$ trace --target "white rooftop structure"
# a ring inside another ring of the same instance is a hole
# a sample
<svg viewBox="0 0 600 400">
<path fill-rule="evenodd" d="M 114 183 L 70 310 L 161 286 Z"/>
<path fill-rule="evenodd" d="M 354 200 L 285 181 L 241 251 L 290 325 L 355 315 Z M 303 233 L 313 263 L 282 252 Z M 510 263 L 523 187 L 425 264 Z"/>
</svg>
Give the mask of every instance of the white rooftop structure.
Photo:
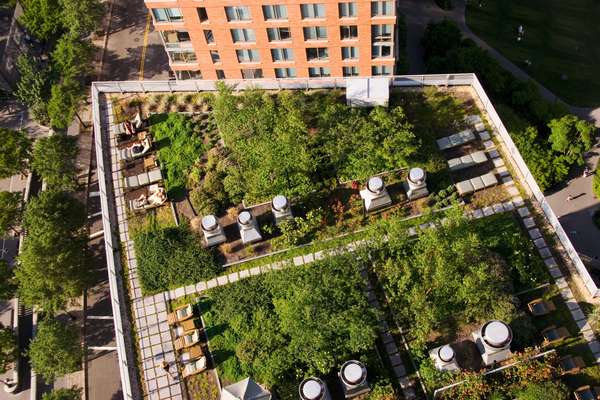
<svg viewBox="0 0 600 400">
<path fill-rule="evenodd" d="M 201 226 L 207 246 L 211 247 L 222 243 L 226 242 L 226 237 L 221 227 L 218 222 L 217 218 L 213 215 L 207 215 L 202 218 L 201 222 Z"/>
<path fill-rule="evenodd" d="M 430 357 L 434 362 L 436 368 L 441 371 L 456 371 L 460 369 L 456 361 L 456 355 L 454 350 L 449 344 L 445 344 L 447 345 L 440 346 L 433 349 L 429 352 Z"/>
<path fill-rule="evenodd" d="M 246 378 L 246 379 L 231 385 L 224 387 L 221 394 L 221 400 L 271 400 L 271 393 L 264 389 L 250 378 Z"/>
<path fill-rule="evenodd" d="M 472 334 L 485 365 L 489 366 L 495 363 L 504 361 L 512 356 L 510 349 L 513 336 L 510 327 L 502 321 L 496 320 L 492 320 L 485 323 L 480 330 Z"/>
<path fill-rule="evenodd" d="M 299 389 L 300 399 L 303 400 L 330 400 L 330 395 L 326 385 L 321 379 L 315 377 L 311 377 L 304 380 L 300 385 Z"/>
<path fill-rule="evenodd" d="M 389 96 L 389 88 L 390 82 L 389 78 L 383 77 L 371 77 L 369 78 L 350 78 L 346 79 L 346 96 L 347 104 L 354 107 L 363 107 L 388 106 Z"/>
</svg>

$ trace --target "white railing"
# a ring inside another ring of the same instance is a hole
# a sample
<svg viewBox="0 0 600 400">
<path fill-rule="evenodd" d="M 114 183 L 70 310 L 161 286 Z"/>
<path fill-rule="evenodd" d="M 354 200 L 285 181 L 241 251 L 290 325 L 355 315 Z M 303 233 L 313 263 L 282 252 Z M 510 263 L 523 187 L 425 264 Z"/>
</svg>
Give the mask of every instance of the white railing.
<svg viewBox="0 0 600 400">
<path fill-rule="evenodd" d="M 182 80 L 178 81 L 119 81 L 93 82 L 92 87 L 92 97 L 93 119 L 103 222 L 111 296 L 115 325 L 122 385 L 125 399 L 133 399 L 139 388 L 134 362 L 132 349 L 126 347 L 123 323 L 129 325 L 126 300 L 120 274 L 121 269 L 119 256 L 118 243 L 113 236 L 115 232 L 111 224 L 109 202 L 107 191 L 107 179 L 102 148 L 99 93 L 179 92 L 191 92 L 216 91 L 218 81 L 198 80 Z M 540 205 L 547 219 L 556 232 L 558 238 L 581 277 L 592 296 L 600 296 L 600 291 L 579 256 L 535 180 L 478 79 L 473 73 L 459 74 L 419 75 L 393 76 L 389 78 L 392 87 L 450 86 L 471 86 L 480 98 L 485 110 L 502 139 L 508 152 L 524 179 L 524 182 Z M 251 88 L 260 88 L 268 90 L 293 89 L 322 89 L 345 88 L 346 78 L 299 78 L 289 79 L 223 80 L 227 85 L 235 85 L 237 91 Z"/>
<path fill-rule="evenodd" d="M 107 267 L 113 315 L 118 358 L 123 398 L 127 400 L 140 398 L 138 381 L 136 369 L 132 334 L 125 292 L 121 277 L 122 269 L 120 262 L 119 242 L 115 237 L 116 226 L 112 225 L 110 214 L 109 199 L 107 187 L 107 173 L 111 175 L 110 160 L 105 160 L 102 143 L 102 135 L 100 115 L 99 90 L 92 84 L 92 101 L 94 136 L 97 166 L 102 214 Z M 108 161 L 109 168 L 107 170 L 104 161 Z"/>
</svg>

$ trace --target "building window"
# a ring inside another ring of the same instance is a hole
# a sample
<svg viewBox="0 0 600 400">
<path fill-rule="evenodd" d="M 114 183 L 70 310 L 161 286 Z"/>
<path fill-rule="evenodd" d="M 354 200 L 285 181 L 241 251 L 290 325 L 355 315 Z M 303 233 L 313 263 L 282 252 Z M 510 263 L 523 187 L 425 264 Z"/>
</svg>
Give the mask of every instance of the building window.
<svg viewBox="0 0 600 400">
<path fill-rule="evenodd" d="M 241 70 L 242 78 L 245 79 L 258 79 L 263 78 L 263 76 L 262 69 L 243 69 Z"/>
<path fill-rule="evenodd" d="M 345 77 L 358 76 L 359 74 L 359 70 L 357 66 L 347 66 L 343 67 L 343 76 Z"/>
<path fill-rule="evenodd" d="M 344 26 L 340 26 L 340 34 L 341 40 L 356 39 L 358 38 L 358 30 L 357 26 L 353 25 L 342 25 Z"/>
<path fill-rule="evenodd" d="M 249 7 L 245 6 L 229 6 L 224 8 L 225 10 L 228 21 L 247 21 L 251 20 L 251 15 Z"/>
<path fill-rule="evenodd" d="M 270 42 L 275 41 L 286 41 L 291 40 L 290 28 L 286 27 L 278 27 L 276 28 L 267 28 L 267 30 L 268 38 Z"/>
<path fill-rule="evenodd" d="M 326 67 L 310 67 L 309 70 L 309 76 L 312 77 L 329 77 L 330 75 L 330 69 Z"/>
<path fill-rule="evenodd" d="M 224 71 L 220 69 L 218 69 L 214 72 L 216 72 L 217 79 L 221 80 L 226 79 L 226 77 Z"/>
<path fill-rule="evenodd" d="M 215 42 L 212 30 L 203 30 L 204 34 L 207 44 L 211 44 L 215 43 Z"/>
<path fill-rule="evenodd" d="M 304 35 L 304 39 L 305 41 L 312 40 L 326 40 L 327 38 L 327 27 L 315 26 L 313 27 L 304 27 L 303 29 Z"/>
<path fill-rule="evenodd" d="M 373 43 L 372 46 L 372 58 L 388 58 L 392 57 L 392 44 L 390 43 Z"/>
<path fill-rule="evenodd" d="M 297 76 L 295 68 L 275 68 L 275 74 L 276 78 L 294 78 Z"/>
<path fill-rule="evenodd" d="M 394 16 L 394 1 L 371 1 L 371 17 L 384 16 Z"/>
<path fill-rule="evenodd" d="M 234 43 L 243 42 L 255 42 L 256 38 L 255 35 L 255 31 L 252 29 L 231 29 L 231 33 L 232 37 Z"/>
<path fill-rule="evenodd" d="M 204 7 L 200 7 L 198 8 L 197 9 L 197 13 L 199 17 L 201 23 L 208 21 L 208 16 L 205 8 Z"/>
<path fill-rule="evenodd" d="M 174 50 L 172 51 L 168 51 L 169 56 L 172 62 L 175 63 L 193 63 L 197 61 L 196 53 L 195 52 L 191 50 L 179 51 Z"/>
<path fill-rule="evenodd" d="M 183 16 L 179 8 L 153 8 L 152 11 L 154 18 L 156 22 L 183 22 Z"/>
<path fill-rule="evenodd" d="M 359 55 L 359 51 L 358 47 L 342 47 L 342 60 L 347 60 L 358 59 Z"/>
<path fill-rule="evenodd" d="M 288 48 L 274 48 L 276 49 L 271 49 L 271 53 L 273 62 L 289 61 L 293 61 L 294 59 L 294 54 L 292 49 Z"/>
<path fill-rule="evenodd" d="M 220 57 L 219 52 L 215 50 L 211 50 L 210 53 L 211 59 L 213 63 L 220 63 L 221 61 Z"/>
<path fill-rule="evenodd" d="M 307 48 L 306 50 L 307 60 L 310 61 L 321 61 L 328 60 L 328 48 Z"/>
<path fill-rule="evenodd" d="M 357 15 L 357 7 L 355 2 L 343 2 L 338 4 L 339 12 L 339 17 L 341 18 L 345 18 L 356 17 Z"/>
<path fill-rule="evenodd" d="M 262 8 L 265 21 L 266 20 L 284 20 L 288 18 L 287 9 L 287 5 L 263 5 Z"/>
<path fill-rule="evenodd" d="M 198 79 L 202 79 L 202 75 L 200 71 L 194 71 L 182 70 L 184 71 L 179 70 L 175 71 L 176 77 L 179 80 Z"/>
<path fill-rule="evenodd" d="M 161 34 L 166 44 L 182 43 L 189 42 L 191 40 L 188 32 L 186 31 L 162 31 Z"/>
<path fill-rule="evenodd" d="M 325 18 L 325 4 L 301 4 L 301 13 L 302 19 L 306 19 Z"/>
<path fill-rule="evenodd" d="M 391 75 L 392 73 L 392 67 L 387 65 L 375 65 L 373 66 L 372 67 L 372 75 L 374 76 L 378 76 Z"/>
<path fill-rule="evenodd" d="M 371 25 L 372 37 L 372 42 L 391 42 L 392 38 L 393 26 L 390 24 L 383 25 Z"/>
<path fill-rule="evenodd" d="M 236 52 L 238 60 L 238 62 L 242 63 L 251 62 L 258 62 L 260 61 L 260 57 L 259 52 L 257 49 L 237 49 Z"/>
</svg>

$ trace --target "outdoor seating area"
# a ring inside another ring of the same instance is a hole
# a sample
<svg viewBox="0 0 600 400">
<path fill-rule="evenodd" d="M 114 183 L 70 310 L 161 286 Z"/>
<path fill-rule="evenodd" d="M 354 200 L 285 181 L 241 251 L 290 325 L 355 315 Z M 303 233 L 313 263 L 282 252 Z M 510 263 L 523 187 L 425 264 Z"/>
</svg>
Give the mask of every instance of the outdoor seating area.
<svg viewBox="0 0 600 400">
<path fill-rule="evenodd" d="M 600 387 L 593 387 L 588 385 L 577 388 L 574 392 L 575 400 L 595 400 L 600 399 Z"/>
<path fill-rule="evenodd" d="M 577 356 L 568 355 L 561 358 L 559 363 L 562 370 L 563 370 L 563 374 L 574 374 L 579 373 L 582 368 L 585 368 L 585 363 L 582 357 Z"/>
<path fill-rule="evenodd" d="M 477 139 L 472 129 L 467 129 L 458 133 L 445 137 L 441 138 L 437 140 L 437 145 L 440 150 L 448 150 L 468 143 Z"/>
<path fill-rule="evenodd" d="M 147 210 L 158 207 L 166 203 L 167 199 L 167 195 L 165 191 L 164 187 L 158 184 L 153 184 L 148 186 L 146 192 L 140 195 L 135 199 L 129 201 L 129 209 L 135 212 Z"/>
<path fill-rule="evenodd" d="M 124 184 L 125 190 L 130 190 L 162 181 L 163 177 L 161 169 L 157 167 L 149 171 L 141 173 L 137 175 L 125 177 L 124 180 Z"/>
<path fill-rule="evenodd" d="M 147 154 L 151 151 L 153 147 L 152 136 L 148 134 L 144 134 L 142 139 L 133 143 L 129 146 L 121 149 L 119 155 L 120 153 L 120 159 L 125 162 L 129 162 L 137 158 L 139 158 Z"/>
<path fill-rule="evenodd" d="M 181 350 L 188 347 L 192 346 L 196 344 L 200 341 L 200 330 L 194 329 L 195 330 L 186 332 L 181 336 L 174 340 L 175 350 Z"/>
<path fill-rule="evenodd" d="M 542 331 L 543 342 L 544 346 L 554 345 L 560 342 L 564 339 L 570 336 L 569 331 L 564 326 L 558 327 L 553 325 L 546 328 Z"/>
<path fill-rule="evenodd" d="M 528 303 L 528 308 L 533 316 L 541 316 L 546 315 L 556 310 L 556 307 L 553 302 L 549 300 L 545 300 L 538 298 Z"/>
</svg>

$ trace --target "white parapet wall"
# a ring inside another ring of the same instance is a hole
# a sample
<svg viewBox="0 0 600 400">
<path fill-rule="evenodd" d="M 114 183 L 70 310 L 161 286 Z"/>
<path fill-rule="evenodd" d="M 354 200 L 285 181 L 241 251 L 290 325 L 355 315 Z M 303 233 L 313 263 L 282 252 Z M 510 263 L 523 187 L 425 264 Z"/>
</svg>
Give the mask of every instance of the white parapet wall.
<svg viewBox="0 0 600 400">
<path fill-rule="evenodd" d="M 299 78 L 289 79 L 226 80 L 222 81 L 194 80 L 164 81 L 117 81 L 93 82 L 91 88 L 94 134 L 97 159 L 103 222 L 111 298 L 115 323 L 117 347 L 124 399 L 141 399 L 140 387 L 135 364 L 135 353 L 125 287 L 122 277 L 118 237 L 118 228 L 114 214 L 114 199 L 112 195 L 112 177 L 110 171 L 110 160 L 105 159 L 106 155 L 103 143 L 101 124 L 107 122 L 100 119 L 101 111 L 100 96 L 104 93 L 109 94 L 165 92 L 193 92 L 216 91 L 219 82 L 235 86 L 236 90 L 244 90 L 250 88 L 261 88 L 267 90 L 297 89 L 301 90 L 318 89 L 343 89 L 346 85 L 346 78 Z M 502 139 L 512 162 L 523 178 L 521 181 L 539 204 L 569 258 L 576 268 L 591 296 L 595 297 L 600 296 L 600 291 L 562 227 L 556 215 L 545 198 L 490 100 L 475 74 L 441 74 L 437 75 L 389 76 L 390 87 L 413 87 L 436 86 L 448 87 L 455 86 L 470 86 L 478 96 L 493 126 Z"/>
</svg>

